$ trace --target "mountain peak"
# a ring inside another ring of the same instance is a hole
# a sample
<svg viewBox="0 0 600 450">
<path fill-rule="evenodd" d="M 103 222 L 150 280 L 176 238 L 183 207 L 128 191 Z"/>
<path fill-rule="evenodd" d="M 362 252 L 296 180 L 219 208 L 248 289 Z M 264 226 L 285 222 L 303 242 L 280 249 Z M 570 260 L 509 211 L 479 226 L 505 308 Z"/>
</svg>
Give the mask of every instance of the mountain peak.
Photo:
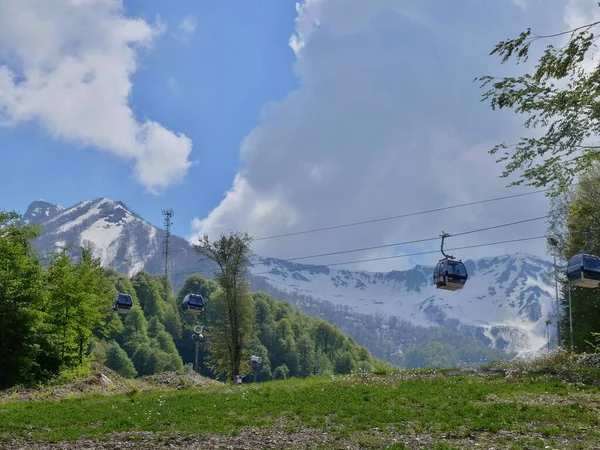
<svg viewBox="0 0 600 450">
<path fill-rule="evenodd" d="M 39 199 L 32 202 L 28 207 L 22 218 L 23 223 L 28 224 L 39 224 L 44 222 L 55 216 L 65 209 L 62 206 L 53 204 L 42 199 Z"/>
</svg>

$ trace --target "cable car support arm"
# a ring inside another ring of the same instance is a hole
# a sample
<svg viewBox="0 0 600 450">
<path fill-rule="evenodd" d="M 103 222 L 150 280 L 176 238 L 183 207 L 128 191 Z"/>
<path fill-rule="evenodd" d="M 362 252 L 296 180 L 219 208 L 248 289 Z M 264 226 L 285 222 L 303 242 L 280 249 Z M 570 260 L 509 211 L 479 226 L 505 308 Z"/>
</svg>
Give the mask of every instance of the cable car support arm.
<svg viewBox="0 0 600 450">
<path fill-rule="evenodd" d="M 440 247 L 442 255 L 446 258 L 449 259 L 453 259 L 455 258 L 451 255 L 447 255 L 444 251 L 444 241 L 446 237 L 450 237 L 451 235 L 442 231 L 441 238 L 441 247 Z"/>
</svg>

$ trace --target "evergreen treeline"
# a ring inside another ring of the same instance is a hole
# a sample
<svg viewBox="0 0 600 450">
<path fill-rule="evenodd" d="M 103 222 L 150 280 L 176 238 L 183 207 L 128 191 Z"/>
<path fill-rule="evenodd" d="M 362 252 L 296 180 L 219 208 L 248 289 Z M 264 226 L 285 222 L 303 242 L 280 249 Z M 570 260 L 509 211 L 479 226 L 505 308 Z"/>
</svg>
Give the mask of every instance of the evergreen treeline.
<svg viewBox="0 0 600 450">
<path fill-rule="evenodd" d="M 31 241 L 39 235 L 39 228 L 22 224 L 18 213 L 0 212 L 0 362 L 0 388 L 44 382 L 57 376 L 85 371 L 91 361 L 101 362 L 125 377 L 143 376 L 166 371 L 184 371 L 184 363 L 195 361 L 195 342 L 190 338 L 195 324 L 207 326 L 206 338 L 200 349 L 201 373 L 215 377 L 209 360 L 216 347 L 211 335 L 216 337 L 223 326 L 222 319 L 223 291 L 217 283 L 197 275 L 189 277 L 178 293 L 174 294 L 170 282 L 163 276 L 154 276 L 141 272 L 130 278 L 111 269 L 103 269 L 88 249 L 82 249 L 80 258 L 74 261 L 64 252 L 58 253 L 44 266 Z M 253 307 L 246 311 L 253 316 L 250 339 L 245 346 L 244 355 L 254 354 L 263 357 L 257 372 L 257 380 L 329 374 L 344 374 L 361 369 L 370 370 L 385 363 L 374 359 L 366 349 L 358 345 L 336 327 L 300 312 L 287 303 L 278 301 L 260 291 L 247 298 Z M 199 293 L 205 298 L 206 308 L 199 318 L 182 315 L 180 304 L 184 296 L 190 292 Z M 134 305 L 129 314 L 120 315 L 112 310 L 112 302 L 118 291 L 132 295 Z"/>
</svg>

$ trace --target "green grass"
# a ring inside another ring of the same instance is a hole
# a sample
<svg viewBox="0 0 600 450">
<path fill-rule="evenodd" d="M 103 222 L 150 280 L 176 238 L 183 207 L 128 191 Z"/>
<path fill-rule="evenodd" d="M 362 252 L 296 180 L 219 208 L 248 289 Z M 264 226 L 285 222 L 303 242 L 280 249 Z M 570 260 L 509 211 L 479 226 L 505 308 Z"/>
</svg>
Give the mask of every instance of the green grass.
<svg viewBox="0 0 600 450">
<path fill-rule="evenodd" d="M 381 443 L 392 437 L 419 434 L 442 437 L 445 442 L 434 443 L 431 448 L 446 449 L 455 448 L 445 441 L 499 433 L 516 433 L 525 440 L 512 441 L 513 448 L 536 448 L 546 439 L 550 442 L 556 439 L 577 439 L 591 442 L 599 437 L 594 431 L 600 424 L 600 390 L 596 387 L 572 385 L 556 380 L 526 378 L 520 381 L 507 381 L 504 377 L 436 376 L 423 376 L 416 374 L 409 376 L 402 375 L 362 376 L 279 381 L 254 385 L 228 386 L 111 396 L 97 396 L 37 402 L 9 402 L 0 404 L 0 440 L 17 438 L 47 441 L 70 440 L 83 437 L 106 438 L 114 432 L 146 431 L 202 435 L 206 433 L 226 435 L 239 433 L 244 427 L 253 426 L 267 427 L 284 425 L 289 431 L 302 428 L 324 429 L 341 439 L 364 439 L 366 444 Z M 384 448 L 409 448 L 400 442 Z"/>
</svg>

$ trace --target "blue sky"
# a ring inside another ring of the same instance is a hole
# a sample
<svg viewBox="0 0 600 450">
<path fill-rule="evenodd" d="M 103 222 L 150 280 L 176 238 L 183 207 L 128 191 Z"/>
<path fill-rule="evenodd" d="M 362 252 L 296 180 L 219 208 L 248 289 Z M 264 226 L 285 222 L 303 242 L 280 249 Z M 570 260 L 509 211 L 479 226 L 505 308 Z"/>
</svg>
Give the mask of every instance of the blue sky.
<svg viewBox="0 0 600 450">
<path fill-rule="evenodd" d="M 158 195 L 151 194 L 131 176 L 132 163 L 100 150 L 86 151 L 71 142 L 53 139 L 46 131 L 30 122 L 13 127 L 0 127 L 0 145 L 3 149 L 2 165 L 12 169 L 4 172 L 0 182 L 0 206 L 5 209 L 24 211 L 31 201 L 38 198 L 68 206 L 83 200 L 104 197 L 121 200 L 146 219 L 156 224 L 162 225 L 161 209 L 171 207 L 175 210 L 174 232 L 184 236 L 188 234 L 192 217 L 205 215 L 217 206 L 239 167 L 239 150 L 241 140 L 257 122 L 263 103 L 280 99 L 298 83 L 291 69 L 295 56 L 287 42 L 292 32 L 296 13 L 294 0 L 262 0 L 258 9 L 254 3 L 225 0 L 217 2 L 137 0 L 124 2 L 127 15 L 154 23 L 158 15 L 167 28 L 164 34 L 155 40 L 153 48 L 140 51 L 140 69 L 132 76 L 133 88 L 130 104 L 137 115 L 149 117 L 176 132 L 182 132 L 194 141 L 190 159 L 197 162 L 182 181 L 168 187 Z M 178 25 L 191 16 L 196 29 L 184 39 Z"/>
<path fill-rule="evenodd" d="M 504 75 L 522 73 L 523 66 L 503 65 L 488 53 L 498 41 L 515 36 L 529 26 L 538 33 L 558 32 L 587 22 L 600 12 L 595 0 L 455 0 L 302 0 L 220 1 L 90 0 L 71 9 L 69 0 L 7 0 L 0 3 L 0 140 L 1 149 L 0 208 L 23 211 L 32 200 L 40 198 L 66 206 L 101 196 L 120 200 L 153 224 L 162 225 L 161 209 L 175 208 L 174 233 L 190 238 L 202 232 L 215 236 L 228 229 L 245 230 L 257 237 L 377 218 L 524 192 L 531 189 L 506 188 L 507 180 L 499 179 L 502 169 L 486 151 L 500 141 L 514 142 L 525 133 L 522 118 L 510 112 L 494 112 L 480 100 L 481 91 L 472 79 L 485 74 Z M 321 233 L 257 242 L 253 249 L 262 255 L 286 258 L 439 236 L 442 230 L 455 233 L 547 214 L 548 202 L 541 194 L 510 201 Z M 543 221 L 454 239 L 449 246 L 471 245 L 545 234 Z M 329 263 L 438 249 L 432 241 L 426 245 L 390 248 L 304 262 Z M 464 259 L 519 251 L 545 255 L 544 241 L 477 249 L 454 256 Z M 435 262 L 439 254 L 359 265 L 366 270 L 388 270 Z"/>
</svg>

